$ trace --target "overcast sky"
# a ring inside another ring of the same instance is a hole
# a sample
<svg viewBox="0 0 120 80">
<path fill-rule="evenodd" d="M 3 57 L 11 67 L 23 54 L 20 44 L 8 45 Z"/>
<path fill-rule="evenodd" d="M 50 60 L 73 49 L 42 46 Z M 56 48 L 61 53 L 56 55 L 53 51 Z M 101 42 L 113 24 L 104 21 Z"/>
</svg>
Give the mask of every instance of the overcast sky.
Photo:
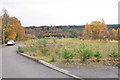
<svg viewBox="0 0 120 80">
<path fill-rule="evenodd" d="M 10 15 L 10 16 L 14 16 L 18 18 L 21 22 L 23 26 L 30 26 L 35 25 L 33 26 L 50 25 L 85 25 L 87 22 L 90 23 L 95 20 L 100 21 L 101 21 L 102 17 L 104 19 L 106 24 L 117 24 L 118 22 L 118 1 L 120 0 L 0 0 L 0 9 L 2 10 L 3 8 L 7 9 Z"/>
</svg>

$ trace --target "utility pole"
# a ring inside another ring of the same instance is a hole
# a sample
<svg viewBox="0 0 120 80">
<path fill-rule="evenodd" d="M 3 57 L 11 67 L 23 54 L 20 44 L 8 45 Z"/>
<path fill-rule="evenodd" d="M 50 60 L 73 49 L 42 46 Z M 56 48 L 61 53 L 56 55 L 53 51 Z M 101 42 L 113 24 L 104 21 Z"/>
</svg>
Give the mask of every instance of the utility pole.
<svg viewBox="0 0 120 80">
<path fill-rule="evenodd" d="M 3 29 L 3 45 L 5 45 L 5 43 L 4 32 L 5 29 Z"/>
</svg>

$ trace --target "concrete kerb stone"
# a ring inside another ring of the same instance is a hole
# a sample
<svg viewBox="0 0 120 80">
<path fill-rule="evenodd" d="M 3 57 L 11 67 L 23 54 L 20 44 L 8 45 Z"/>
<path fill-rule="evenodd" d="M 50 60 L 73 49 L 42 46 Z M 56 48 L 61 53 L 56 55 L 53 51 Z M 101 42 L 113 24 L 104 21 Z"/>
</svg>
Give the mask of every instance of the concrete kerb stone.
<svg viewBox="0 0 120 80">
<path fill-rule="evenodd" d="M 24 53 L 17 53 L 19 54 L 33 60 L 46 66 L 60 72 L 65 74 L 76 79 L 81 80 L 85 80 L 79 77 L 69 73 L 69 71 L 62 69 L 51 64 L 45 61 L 36 59 L 35 58 Z"/>
</svg>

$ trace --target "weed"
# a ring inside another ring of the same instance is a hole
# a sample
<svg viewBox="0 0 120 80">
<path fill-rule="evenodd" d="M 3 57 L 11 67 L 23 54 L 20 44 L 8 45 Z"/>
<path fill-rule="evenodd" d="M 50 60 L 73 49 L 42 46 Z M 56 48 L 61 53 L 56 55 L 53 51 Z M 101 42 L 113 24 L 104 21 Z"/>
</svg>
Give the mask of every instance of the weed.
<svg viewBox="0 0 120 80">
<path fill-rule="evenodd" d="M 96 54 L 95 52 L 94 57 L 98 58 L 97 59 L 97 62 L 101 61 L 100 60 L 100 58 L 102 58 L 101 52 L 100 51 L 96 51 Z"/>
<path fill-rule="evenodd" d="M 50 56 L 50 59 L 52 59 L 48 62 L 54 62 L 56 58 L 56 54 L 52 53 Z"/>
</svg>

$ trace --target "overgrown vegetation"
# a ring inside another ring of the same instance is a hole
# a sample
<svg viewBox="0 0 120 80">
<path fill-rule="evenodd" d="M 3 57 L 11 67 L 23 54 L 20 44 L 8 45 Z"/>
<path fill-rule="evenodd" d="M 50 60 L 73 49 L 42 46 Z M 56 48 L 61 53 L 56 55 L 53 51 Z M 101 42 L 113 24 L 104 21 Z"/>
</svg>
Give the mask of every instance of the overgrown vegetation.
<svg viewBox="0 0 120 80">
<path fill-rule="evenodd" d="M 112 61 L 113 58 L 116 62 L 117 60 L 117 58 L 120 57 L 117 51 L 118 51 L 118 42 L 96 41 L 91 41 L 87 40 L 89 41 L 84 40 L 84 41 L 74 38 L 75 39 L 71 38 L 64 38 L 60 39 L 56 38 L 41 38 L 39 39 L 32 39 L 32 40 L 30 39 L 26 41 L 25 42 L 25 46 L 23 47 L 18 47 L 18 51 L 23 53 L 23 52 L 34 57 L 38 59 L 40 59 L 50 62 L 55 62 L 53 63 L 57 62 L 55 63 L 65 62 L 69 63 L 78 61 L 83 62 L 90 62 L 92 58 L 93 60 L 92 61 L 100 62 L 100 61 L 104 60 L 104 61 L 108 59 L 109 57 Z M 93 57 L 94 57 L 96 58 L 93 59 Z"/>
</svg>

